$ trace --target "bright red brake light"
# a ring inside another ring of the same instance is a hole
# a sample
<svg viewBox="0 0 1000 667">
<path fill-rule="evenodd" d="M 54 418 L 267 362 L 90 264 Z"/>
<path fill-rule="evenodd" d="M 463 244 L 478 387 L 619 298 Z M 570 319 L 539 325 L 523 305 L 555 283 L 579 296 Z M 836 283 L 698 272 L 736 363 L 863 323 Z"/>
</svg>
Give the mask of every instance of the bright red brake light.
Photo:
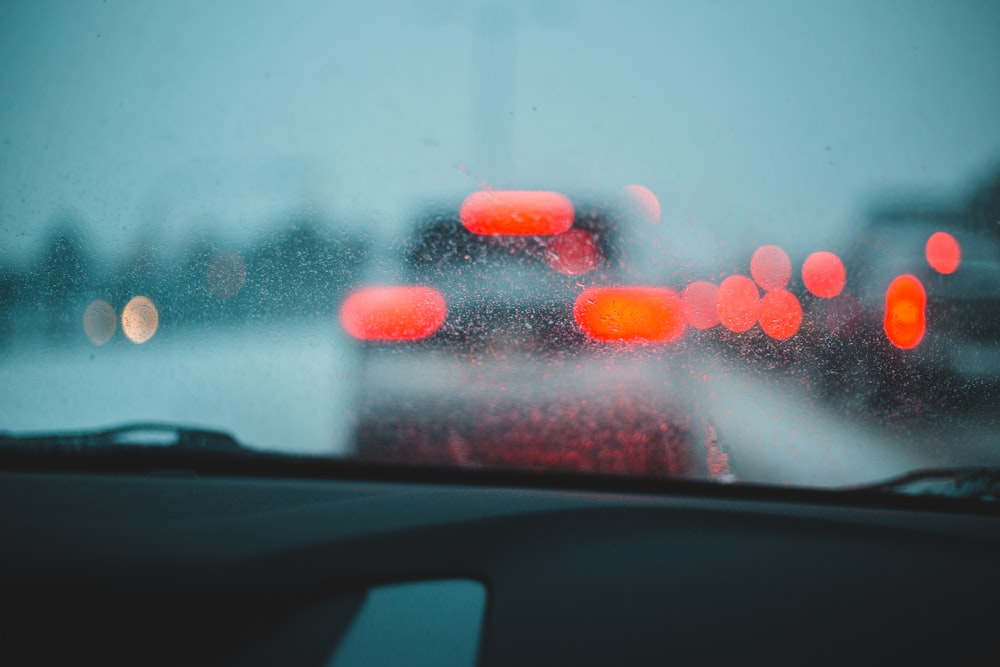
<svg viewBox="0 0 1000 667">
<path fill-rule="evenodd" d="M 708 281 L 695 281 L 686 287 L 682 295 L 682 299 L 687 323 L 697 329 L 709 329 L 719 324 L 718 303 L 718 287 Z"/>
<path fill-rule="evenodd" d="M 778 340 L 784 340 L 793 336 L 800 329 L 803 313 L 801 304 L 795 295 L 785 290 L 775 290 L 766 293 L 760 303 L 759 323 L 763 331 L 772 338 Z"/>
<path fill-rule="evenodd" d="M 930 266 L 941 274 L 950 274 L 956 271 L 961 261 L 961 248 L 958 242 L 952 235 L 945 232 L 935 232 L 928 240 L 925 247 L 925 256 Z"/>
<path fill-rule="evenodd" d="M 815 295 L 822 298 L 833 298 L 840 294 L 846 283 L 846 270 L 843 263 L 839 257 L 833 253 L 825 251 L 812 253 L 805 261 L 802 267 L 802 274 L 803 282 L 808 290 Z"/>
<path fill-rule="evenodd" d="M 597 287 L 584 290 L 577 298 L 574 307 L 574 316 L 577 323 L 586 335 L 595 340 L 606 342 L 662 343 L 672 341 L 682 335 L 685 325 L 683 306 L 679 297 L 672 289 L 654 287 L 624 287 L 604 288 Z"/>
<path fill-rule="evenodd" d="M 736 333 L 748 331 L 757 322 L 760 310 L 760 294 L 754 282 L 749 278 L 743 275 L 728 276 L 721 284 L 717 294 L 717 309 L 720 322 L 728 329 Z"/>
<path fill-rule="evenodd" d="M 886 293 L 886 306 L 884 320 L 884 330 L 891 343 L 900 349 L 911 349 L 917 346 L 923 338 L 926 328 L 925 308 L 926 304 L 926 293 L 920 281 L 914 276 L 907 274 L 898 277 L 891 282 Z"/>
<path fill-rule="evenodd" d="M 363 287 L 348 296 L 343 303 L 339 315 L 341 326 L 354 338 L 371 341 L 393 341 L 416 340 L 432 336 L 444 323 L 447 312 L 445 298 L 434 288 L 418 286 Z"/>
<path fill-rule="evenodd" d="M 565 232 L 573 225 L 575 211 L 572 202 L 565 196 L 556 192 L 540 191 L 501 191 L 485 190 L 470 194 L 464 201 L 459 212 L 461 222 L 472 233 L 486 235 L 553 235 Z"/>
</svg>

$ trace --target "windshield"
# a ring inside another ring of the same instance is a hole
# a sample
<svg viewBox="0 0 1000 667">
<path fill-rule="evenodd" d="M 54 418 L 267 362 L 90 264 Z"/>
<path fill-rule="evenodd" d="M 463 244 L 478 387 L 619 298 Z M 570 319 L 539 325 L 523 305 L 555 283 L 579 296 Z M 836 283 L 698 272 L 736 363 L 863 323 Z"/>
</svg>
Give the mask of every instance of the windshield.
<svg viewBox="0 0 1000 667">
<path fill-rule="evenodd" d="M 1000 465 L 1000 5 L 989 0 L 945 2 L 597 2 L 561 0 L 411 0 L 404 2 L 22 0 L 0 5 L 0 430 L 13 434 L 75 431 L 154 422 L 221 430 L 254 449 L 383 463 L 673 477 L 824 487 L 862 484 L 929 467 Z"/>
</svg>

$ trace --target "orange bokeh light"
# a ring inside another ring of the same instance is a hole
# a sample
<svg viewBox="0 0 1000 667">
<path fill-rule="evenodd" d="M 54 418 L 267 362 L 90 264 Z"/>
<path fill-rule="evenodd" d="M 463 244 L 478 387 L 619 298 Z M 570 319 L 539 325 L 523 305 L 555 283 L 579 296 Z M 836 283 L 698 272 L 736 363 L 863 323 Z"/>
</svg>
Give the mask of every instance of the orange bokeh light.
<svg viewBox="0 0 1000 667">
<path fill-rule="evenodd" d="M 790 259 L 783 249 L 774 245 L 767 245 L 758 248 L 753 254 L 750 265 L 751 275 L 760 287 L 766 291 L 785 289 L 791 276 L 792 270 Z"/>
<path fill-rule="evenodd" d="M 661 215 L 661 206 L 655 194 L 645 186 L 632 184 L 624 188 L 632 203 L 641 214 L 645 220 L 652 224 L 659 222 Z"/>
<path fill-rule="evenodd" d="M 812 294 L 822 298 L 832 298 L 838 296 L 842 291 L 846 283 L 846 270 L 840 258 L 832 252 L 820 251 L 812 254 L 803 262 L 802 271 L 803 283 Z"/>
<path fill-rule="evenodd" d="M 342 304 L 339 315 L 341 325 L 349 335 L 360 340 L 387 341 L 416 340 L 432 336 L 443 324 L 447 314 L 446 302 L 442 294 L 433 288 L 420 286 L 364 287 L 349 295 Z"/>
<path fill-rule="evenodd" d="M 929 237 L 925 247 L 925 255 L 928 263 L 933 269 L 942 274 L 950 274 L 956 271 L 961 261 L 961 248 L 954 236 L 945 232 L 937 232 Z"/>
<path fill-rule="evenodd" d="M 572 229 L 553 238 L 546 248 L 546 258 L 551 268 L 566 275 L 580 275 L 595 270 L 600 264 L 603 257 L 592 235 L 586 231 L 578 229 Z"/>
<path fill-rule="evenodd" d="M 920 343 L 926 331 L 926 293 L 920 281 L 913 275 L 905 274 L 894 279 L 887 289 L 884 322 L 884 330 L 889 341 L 899 349 L 912 349 Z"/>
<path fill-rule="evenodd" d="M 760 294 L 754 282 L 746 276 L 737 274 L 726 278 L 719 287 L 717 298 L 717 309 L 720 322 L 731 331 L 738 333 L 746 331 L 753 327 L 758 320 L 760 308 Z"/>
<path fill-rule="evenodd" d="M 462 224 L 472 233 L 486 235 L 551 235 L 565 233 L 573 224 L 575 212 L 572 202 L 565 196 L 559 193 L 546 191 L 504 191 L 484 190 L 470 194 L 462 203 L 459 214 Z"/>
<path fill-rule="evenodd" d="M 785 340 L 793 336 L 800 328 L 803 315 L 801 304 L 795 295 L 785 290 L 775 290 L 766 293 L 761 300 L 760 305 L 759 323 L 763 331 L 769 336 L 777 340 Z"/>
<path fill-rule="evenodd" d="M 137 344 L 145 343 L 154 335 L 158 327 L 158 312 L 152 301 L 144 296 L 136 296 L 130 300 L 122 310 L 121 321 L 122 331 L 129 340 Z"/>
<path fill-rule="evenodd" d="M 718 303 L 718 286 L 706 281 L 696 281 L 687 286 L 681 295 L 686 319 L 688 324 L 697 329 L 709 329 L 719 324 Z"/>
<path fill-rule="evenodd" d="M 661 343 L 673 341 L 683 334 L 685 327 L 683 305 L 677 293 L 670 289 L 657 287 L 596 287 L 584 290 L 577 298 L 574 307 L 574 317 L 581 330 L 592 339 L 605 342 Z"/>
</svg>

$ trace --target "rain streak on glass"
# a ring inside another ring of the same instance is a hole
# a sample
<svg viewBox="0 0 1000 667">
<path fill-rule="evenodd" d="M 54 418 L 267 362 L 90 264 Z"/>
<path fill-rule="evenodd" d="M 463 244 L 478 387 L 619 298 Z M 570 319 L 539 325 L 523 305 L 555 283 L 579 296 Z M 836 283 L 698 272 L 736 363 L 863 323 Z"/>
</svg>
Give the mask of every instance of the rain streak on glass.
<svg viewBox="0 0 1000 667">
<path fill-rule="evenodd" d="M 148 298 L 144 296 L 136 296 L 130 300 L 123 309 L 121 317 L 122 330 L 126 337 L 134 343 L 139 344 L 147 342 L 155 333 L 158 327 L 159 315 L 154 303 Z"/>
<path fill-rule="evenodd" d="M 105 344 L 113 337 L 117 324 L 117 319 L 115 311 L 111 304 L 103 300 L 95 300 L 88 305 L 83 315 L 83 328 L 86 335 L 95 345 L 100 346 Z"/>
</svg>

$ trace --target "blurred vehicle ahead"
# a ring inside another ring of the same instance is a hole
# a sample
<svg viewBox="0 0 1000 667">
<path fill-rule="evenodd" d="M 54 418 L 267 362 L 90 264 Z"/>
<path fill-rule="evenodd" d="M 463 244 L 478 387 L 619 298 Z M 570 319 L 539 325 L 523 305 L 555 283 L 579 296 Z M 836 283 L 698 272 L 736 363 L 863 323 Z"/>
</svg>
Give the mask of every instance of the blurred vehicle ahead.
<svg viewBox="0 0 1000 667">
<path fill-rule="evenodd" d="M 826 304 L 828 320 L 841 327 L 842 350 L 827 350 L 823 361 L 825 388 L 849 391 L 862 402 L 894 411 L 905 405 L 917 410 L 930 406 L 975 407 L 995 394 L 1000 373 L 1000 355 L 994 343 L 1000 335 L 1000 234 L 975 223 L 967 207 L 886 209 L 876 213 L 860 233 L 852 251 L 846 256 L 850 288 L 838 302 Z"/>
<path fill-rule="evenodd" d="M 663 476 L 708 476 L 709 451 L 717 460 L 721 453 L 712 423 L 698 414 L 684 389 L 681 374 L 649 361 L 646 343 L 666 341 L 661 332 L 668 321 L 657 308 L 675 303 L 668 290 L 620 287 L 627 278 L 627 210 L 575 202 L 554 193 L 484 193 L 470 195 L 460 209 L 428 215 L 401 246 L 402 285 L 362 287 L 344 301 L 340 321 L 361 347 L 362 360 L 354 407 L 356 456 L 382 462 L 542 468 Z M 505 233 L 515 221 L 526 224 L 522 231 L 544 233 Z M 624 315 L 622 309 L 634 306 L 646 311 Z M 643 327 L 656 329 L 651 340 L 633 340 L 651 335 Z M 727 466 L 715 466 L 720 476 L 730 473 Z M 521 207 L 505 205 L 512 197 Z M 617 355 L 612 369 L 608 353 Z"/>
</svg>

